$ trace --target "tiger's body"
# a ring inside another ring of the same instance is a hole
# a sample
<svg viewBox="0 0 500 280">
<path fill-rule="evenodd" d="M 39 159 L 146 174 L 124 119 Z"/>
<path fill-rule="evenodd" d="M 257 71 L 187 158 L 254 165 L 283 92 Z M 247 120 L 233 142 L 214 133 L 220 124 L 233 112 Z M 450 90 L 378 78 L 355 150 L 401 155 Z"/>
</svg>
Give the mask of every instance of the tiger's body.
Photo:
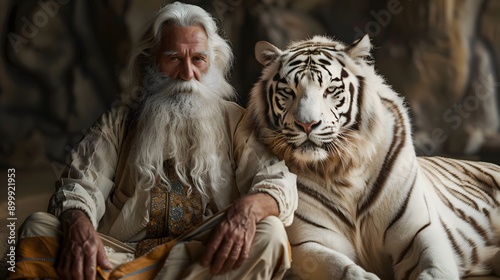
<svg viewBox="0 0 500 280">
<path fill-rule="evenodd" d="M 256 44 L 256 58 L 264 67 L 261 78 L 252 89 L 248 105 L 249 121 L 259 139 L 273 152 L 285 161 L 292 172 L 298 175 L 299 204 L 293 223 L 287 230 L 292 248 L 293 263 L 288 279 L 459 279 L 468 275 L 484 275 L 491 272 L 493 257 L 499 251 L 500 217 L 500 167 L 490 163 L 466 161 L 437 157 L 417 157 L 412 143 L 410 122 L 403 99 L 377 74 L 369 57 L 371 46 L 368 36 L 348 46 L 325 37 L 316 36 L 312 39 L 295 43 L 282 51 L 266 42 Z"/>
</svg>

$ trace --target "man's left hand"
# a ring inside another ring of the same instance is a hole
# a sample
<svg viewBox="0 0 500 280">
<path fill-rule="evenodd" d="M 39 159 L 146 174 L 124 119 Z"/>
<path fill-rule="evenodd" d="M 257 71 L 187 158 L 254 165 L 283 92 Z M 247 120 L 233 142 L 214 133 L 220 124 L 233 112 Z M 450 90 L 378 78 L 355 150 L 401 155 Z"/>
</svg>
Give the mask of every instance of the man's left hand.
<svg viewBox="0 0 500 280">
<path fill-rule="evenodd" d="M 234 269 L 239 268 L 248 257 L 256 230 L 256 223 L 270 215 L 278 216 L 278 207 L 276 202 L 270 195 L 263 193 L 257 193 L 243 197 L 236 202 L 227 210 L 224 218 L 213 231 L 206 247 L 206 251 L 202 257 L 201 264 L 205 266 L 210 265 L 212 274 L 222 274 Z"/>
</svg>

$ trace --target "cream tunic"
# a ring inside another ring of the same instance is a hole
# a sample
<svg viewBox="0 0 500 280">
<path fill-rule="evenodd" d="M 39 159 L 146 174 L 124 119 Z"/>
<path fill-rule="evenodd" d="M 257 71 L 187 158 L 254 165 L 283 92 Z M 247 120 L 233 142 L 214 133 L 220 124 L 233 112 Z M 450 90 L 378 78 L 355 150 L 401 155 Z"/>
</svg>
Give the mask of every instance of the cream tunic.
<svg viewBox="0 0 500 280">
<path fill-rule="evenodd" d="M 56 185 L 56 190 L 50 201 L 49 212 L 57 216 L 67 209 L 81 209 L 89 216 L 95 228 L 100 232 L 125 242 L 134 242 L 145 238 L 145 228 L 149 220 L 149 207 L 150 199 L 149 192 L 135 186 L 131 178 L 132 168 L 127 162 L 132 138 L 127 128 L 127 120 L 130 108 L 124 105 L 115 105 L 90 129 L 84 138 L 73 151 L 70 164 Z M 259 192 L 268 193 L 277 201 L 280 213 L 278 217 L 286 227 L 291 224 L 294 212 L 297 207 L 296 176 L 288 171 L 286 165 L 268 152 L 256 139 L 252 131 L 245 125 L 241 125 L 245 110 L 233 102 L 225 101 L 225 119 L 232 147 L 227 153 L 223 170 L 227 184 L 221 187 L 217 193 L 212 192 L 210 201 L 205 201 L 203 206 L 206 218 L 229 205 L 234 200 L 244 194 Z"/>
</svg>

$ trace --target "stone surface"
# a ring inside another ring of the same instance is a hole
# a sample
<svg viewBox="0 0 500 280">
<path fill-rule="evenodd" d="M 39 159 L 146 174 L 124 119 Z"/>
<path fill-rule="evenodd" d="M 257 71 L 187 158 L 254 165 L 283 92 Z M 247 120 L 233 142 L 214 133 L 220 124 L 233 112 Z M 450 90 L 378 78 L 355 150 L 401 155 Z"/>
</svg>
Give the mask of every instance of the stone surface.
<svg viewBox="0 0 500 280">
<path fill-rule="evenodd" d="M 408 101 L 416 131 L 415 136 L 432 146 L 417 146 L 421 154 L 441 154 L 485 160 L 500 163 L 500 139 L 498 135 L 498 95 L 500 76 L 500 0 L 434 0 L 430 1 L 390 0 L 358 0 L 354 1 L 324 0 L 294 1 L 290 0 L 195 0 L 186 2 L 199 5 L 211 12 L 223 28 L 224 33 L 232 43 L 236 57 L 232 79 L 240 95 L 239 102 L 244 106 L 248 91 L 259 76 L 261 67 L 254 59 L 254 44 L 260 40 L 267 40 L 282 48 L 291 40 L 303 39 L 318 34 L 328 34 L 346 42 L 352 41 L 363 33 L 369 33 L 375 46 L 374 53 L 376 66 Z M 138 33 L 153 14 L 167 1 L 159 0 L 2 0 L 0 4 L 1 50 L 0 57 L 0 178 L 6 178 L 6 168 L 16 168 L 19 180 L 16 196 L 18 204 L 18 225 L 32 212 L 45 210 L 56 179 L 64 165 L 71 147 L 80 140 L 85 131 L 110 105 L 121 90 L 119 78 L 128 58 L 128 52 L 136 44 Z M 7 233 L 2 225 L 0 232 L 0 256 L 4 256 Z M 474 109 L 466 111 L 451 111 L 448 121 L 443 116 L 449 110 L 457 110 L 459 105 Z M 0 261 L 0 280 L 5 278 L 5 260 Z M 0 194 L 0 209 L 6 209 L 6 194 Z M 0 210 L 0 221 L 6 221 L 5 211 Z M 500 279 L 482 277 L 473 279 Z"/>
</svg>

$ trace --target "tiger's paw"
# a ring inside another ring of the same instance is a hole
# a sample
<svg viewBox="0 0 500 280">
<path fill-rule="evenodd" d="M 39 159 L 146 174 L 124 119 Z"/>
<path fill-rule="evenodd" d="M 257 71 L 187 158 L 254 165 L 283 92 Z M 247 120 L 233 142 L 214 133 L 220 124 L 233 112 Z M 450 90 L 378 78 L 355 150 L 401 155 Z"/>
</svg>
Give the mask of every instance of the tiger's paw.
<svg viewBox="0 0 500 280">
<path fill-rule="evenodd" d="M 360 266 L 358 265 L 353 264 L 348 266 L 344 268 L 344 273 L 341 279 L 344 280 L 357 280 L 361 279 L 368 280 L 380 280 L 380 278 L 374 274 L 366 271 Z"/>
</svg>

